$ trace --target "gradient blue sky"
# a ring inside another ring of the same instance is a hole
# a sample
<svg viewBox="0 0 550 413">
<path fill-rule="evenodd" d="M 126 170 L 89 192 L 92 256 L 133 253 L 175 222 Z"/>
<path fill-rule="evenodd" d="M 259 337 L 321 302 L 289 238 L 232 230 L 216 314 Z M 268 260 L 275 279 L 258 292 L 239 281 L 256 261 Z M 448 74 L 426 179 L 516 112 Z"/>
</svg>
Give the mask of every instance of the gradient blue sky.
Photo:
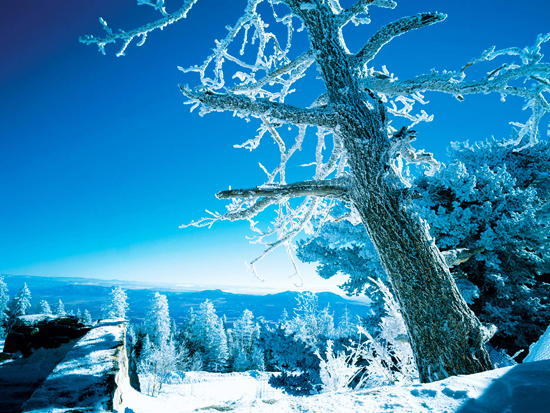
<svg viewBox="0 0 550 413">
<path fill-rule="evenodd" d="M 130 29 L 157 18 L 157 13 L 133 0 L 25 0 L 3 2 L 0 20 L 0 273 L 104 278 L 261 287 L 292 288 L 287 276 L 293 272 L 281 251 L 258 265 L 259 273 L 269 279 L 262 285 L 245 271 L 244 261 L 250 261 L 262 250 L 245 239 L 250 234 L 247 223 L 220 223 L 209 229 L 178 229 L 179 225 L 204 216 L 204 209 L 222 211 L 224 206 L 213 194 L 228 187 L 248 187 L 262 183 L 264 176 L 257 163 L 273 164 L 272 143 L 253 153 L 231 147 L 251 137 L 256 127 L 228 114 L 211 114 L 201 118 L 184 105 L 177 83 L 197 84 L 196 77 L 179 72 L 176 67 L 201 63 L 214 45 L 214 39 L 222 38 L 243 11 L 246 0 L 199 0 L 185 21 L 151 34 L 143 47 L 129 46 L 125 57 L 115 57 L 117 46 L 107 46 L 107 57 L 99 54 L 96 47 L 79 44 L 78 37 L 85 34 L 102 35 L 98 19 L 101 15 L 113 28 Z M 500 48 L 532 45 L 539 33 L 550 32 L 550 4 L 547 0 L 459 1 L 400 1 L 395 11 L 371 8 L 372 25 L 345 30 L 350 49 L 356 50 L 377 27 L 403 16 L 423 11 L 441 11 L 450 15 L 445 22 L 398 38 L 385 47 L 374 62 L 377 69 L 384 65 L 402 79 L 431 70 L 458 69 L 493 44 Z M 424 109 L 435 115 L 435 122 L 421 126 L 417 147 L 433 151 L 439 159 L 445 160 L 445 148 L 451 140 L 473 140 L 509 136 L 509 121 L 525 121 L 519 100 L 500 103 L 499 96 L 475 96 L 461 103 L 448 96 L 427 95 L 432 103 Z M 323 281 L 314 275 L 312 267 L 303 265 L 307 288 L 331 289 L 337 284 L 337 280 Z M 169 11 L 178 8 L 182 1 L 166 1 Z M 302 160 L 311 161 L 313 154 L 303 150 Z"/>
</svg>

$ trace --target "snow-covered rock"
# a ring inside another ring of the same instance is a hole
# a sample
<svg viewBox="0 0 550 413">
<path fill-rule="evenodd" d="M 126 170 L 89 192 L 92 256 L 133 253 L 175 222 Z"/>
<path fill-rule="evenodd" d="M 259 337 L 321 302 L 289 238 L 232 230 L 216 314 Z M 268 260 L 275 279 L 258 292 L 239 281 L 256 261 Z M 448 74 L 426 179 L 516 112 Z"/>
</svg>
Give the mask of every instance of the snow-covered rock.
<svg viewBox="0 0 550 413">
<path fill-rule="evenodd" d="M 77 411 L 81 412 L 112 411 L 122 402 L 123 396 L 121 388 L 124 384 L 129 384 L 128 359 L 126 349 L 126 332 L 127 324 L 121 319 L 114 320 L 104 320 L 88 332 L 83 338 L 78 341 L 72 349 L 47 378 L 39 389 L 35 391 L 30 399 L 23 404 L 23 412 L 60 412 Z"/>
<path fill-rule="evenodd" d="M 70 316 L 58 316 L 42 314 L 34 315 L 21 316 L 17 318 L 6 339 L 3 351 L 4 353 L 13 354 L 20 352 L 24 357 L 28 357 L 33 352 L 40 348 L 57 348 L 62 344 L 67 343 L 73 339 L 81 337 L 89 331 L 89 328 L 79 322 L 78 318 Z"/>
</svg>

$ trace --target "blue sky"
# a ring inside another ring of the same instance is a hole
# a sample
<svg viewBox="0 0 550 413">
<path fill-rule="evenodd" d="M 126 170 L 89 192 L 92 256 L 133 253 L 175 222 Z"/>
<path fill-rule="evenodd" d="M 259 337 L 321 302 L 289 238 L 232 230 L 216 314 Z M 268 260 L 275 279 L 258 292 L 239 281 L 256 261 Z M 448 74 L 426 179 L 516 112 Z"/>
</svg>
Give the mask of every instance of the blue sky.
<svg viewBox="0 0 550 413">
<path fill-rule="evenodd" d="M 101 15 L 113 28 L 130 29 L 157 18 L 157 13 L 131 0 L 26 0 L 3 4 L 0 19 L 0 195 L 0 273 L 128 279 L 200 284 L 245 285 L 261 287 L 292 288 L 287 276 L 293 273 L 281 250 L 257 266 L 259 271 L 268 281 L 262 285 L 247 272 L 244 263 L 259 254 L 261 247 L 249 245 L 245 237 L 250 234 L 247 223 L 218 223 L 211 229 L 178 229 L 179 225 L 204 216 L 204 210 L 223 211 L 225 206 L 213 194 L 228 187 L 248 187 L 263 183 L 264 176 L 257 164 L 271 162 L 275 153 L 272 143 L 254 152 L 232 148 L 252 136 L 256 127 L 228 114 L 212 114 L 201 117 L 190 111 L 177 87 L 178 83 L 197 84 L 197 77 L 177 71 L 177 65 L 185 67 L 202 63 L 214 45 L 214 39 L 222 38 L 244 9 L 245 0 L 199 0 L 186 19 L 150 36 L 143 47 L 129 46 L 125 57 L 115 57 L 117 46 L 107 45 L 107 56 L 99 54 L 96 47 L 79 44 L 78 36 L 103 34 L 98 19 Z M 344 32 L 350 49 L 356 50 L 379 26 L 406 15 L 424 11 L 440 11 L 450 15 L 445 22 L 401 37 L 386 46 L 373 63 L 377 69 L 384 65 L 402 79 L 434 69 L 456 70 L 494 44 L 498 48 L 533 45 L 537 34 L 550 32 L 550 3 L 543 0 L 508 1 L 428 1 L 400 2 L 394 11 L 371 8 L 372 24 Z M 499 96 L 469 96 L 463 104 L 448 96 L 427 95 L 431 103 L 425 109 L 436 116 L 434 122 L 421 126 L 417 146 L 434 152 L 439 159 L 445 161 L 445 148 L 452 140 L 481 140 L 494 136 L 500 138 L 509 135 L 509 122 L 526 120 L 519 101 L 500 102 Z M 338 281 L 321 282 L 310 266 L 302 265 L 308 288 L 331 289 Z M 175 10 L 182 2 L 166 0 L 168 10 Z"/>
</svg>

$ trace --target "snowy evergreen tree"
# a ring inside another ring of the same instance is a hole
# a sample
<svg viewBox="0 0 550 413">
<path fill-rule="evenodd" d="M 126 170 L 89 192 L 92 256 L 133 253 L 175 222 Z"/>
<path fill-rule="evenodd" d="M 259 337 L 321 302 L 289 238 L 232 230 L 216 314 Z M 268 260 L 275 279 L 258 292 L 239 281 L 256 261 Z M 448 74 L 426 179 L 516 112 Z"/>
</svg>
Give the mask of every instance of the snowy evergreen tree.
<svg viewBox="0 0 550 413">
<path fill-rule="evenodd" d="M 127 296 L 124 290 L 119 286 L 117 286 L 112 289 L 107 298 L 102 308 L 102 317 L 107 319 L 112 318 L 126 318 L 127 310 L 128 312 Z"/>
<path fill-rule="evenodd" d="M 79 321 L 82 321 L 82 313 L 80 309 L 81 308 L 77 308 L 77 311 L 75 315 Z"/>
<path fill-rule="evenodd" d="M 225 371 L 228 366 L 229 354 L 227 335 L 221 319 L 217 315 L 212 302 L 207 300 L 200 305 L 198 312 L 190 310 L 186 328 L 185 327 L 188 343 L 188 348 L 192 354 L 200 353 L 200 357 L 206 371 L 221 372 Z"/>
<path fill-rule="evenodd" d="M 258 235 L 255 241 L 266 246 L 265 253 L 251 262 L 251 267 L 273 249 L 283 245 L 292 259 L 291 240 L 303 230 L 311 230 L 310 221 L 314 216 L 330 218 L 331 198 L 339 198 L 350 206 L 348 218 L 362 222 L 378 253 L 402 310 L 422 381 L 435 381 L 454 374 L 467 374 L 491 369 L 491 364 L 485 346 L 486 332 L 459 292 L 440 252 L 434 245 L 425 225 L 414 212 L 409 183 L 402 170 L 403 161 L 430 165 L 430 174 L 438 167 L 431 154 L 416 150 L 410 145 L 417 133 L 411 128 L 419 122 L 432 120 L 425 111 L 413 112 L 415 102 L 425 103 L 423 92 L 443 92 L 463 101 L 468 94 L 493 92 L 505 97 L 519 97 L 533 113 L 521 127 L 514 145 L 520 150 L 536 144 L 539 134 L 539 122 L 550 110 L 545 94 L 550 90 L 547 64 L 542 63 L 541 45 L 550 39 L 550 35 L 539 36 L 532 47 L 497 50 L 493 47 L 455 71 L 432 72 L 403 80 L 397 79 L 383 66 L 382 71 L 376 70 L 371 62 L 382 48 L 397 36 L 444 21 L 447 16 L 441 13 L 420 13 L 394 21 L 379 29 L 354 53 L 347 48 L 343 31 L 352 22 L 357 25 L 371 22 L 367 11 L 370 6 L 395 8 L 394 0 L 358 0 L 345 9 L 339 0 L 248 0 L 244 14 L 228 31 L 226 38 L 218 42 L 204 64 L 180 70 L 199 74 L 201 84 L 194 89 L 182 84 L 180 89 L 193 108 L 201 106 L 201 115 L 213 111 L 230 111 L 248 120 L 257 119 L 260 125 L 260 133 L 240 146 L 251 150 L 256 148 L 265 134 L 271 135 L 277 144 L 281 161 L 271 172 L 263 168 L 267 175 L 266 184 L 253 188 L 221 191 L 218 198 L 234 200 L 225 214 L 215 214 L 191 225 L 210 226 L 217 220 L 249 220 Z M 186 17 L 196 0 L 185 2 L 179 10 L 169 14 L 161 2 L 141 1 L 137 4 L 151 6 L 160 12 L 159 20 L 130 31 L 114 31 L 101 19 L 106 37 L 87 36 L 80 38 L 84 44 L 96 44 L 103 53 L 107 44 L 122 41 L 119 55 L 123 55 L 134 38 L 142 45 L 151 33 Z M 308 129 L 317 133 L 313 180 L 287 184 L 285 171 L 289 158 L 300 149 Z M 320 96 L 310 95 L 310 104 L 299 107 L 287 103 L 288 95 L 299 88 L 298 81 L 313 64 L 326 90 Z M 263 231 L 255 226 L 254 217 L 271 205 L 280 206 L 273 228 Z M 476 66 L 513 55 L 514 62 L 500 62 L 479 80 L 465 80 L 471 66 Z M 310 41 L 291 43 L 296 19 Z M 332 150 L 325 163 L 324 151 L 328 139 Z M 277 38 L 278 28 L 288 35 L 287 42 Z M 306 198 L 294 207 L 288 200 L 294 197 Z M 296 51 L 296 45 L 307 45 L 304 50 Z M 297 133 L 288 137 L 287 126 Z M 407 123 L 397 131 L 393 125 Z M 249 35 L 256 41 L 249 45 Z"/>
<path fill-rule="evenodd" d="M 87 309 L 85 309 L 82 318 L 82 323 L 87 326 L 91 326 L 93 322 L 91 316 L 91 315 Z"/>
<path fill-rule="evenodd" d="M 28 312 L 31 308 L 31 304 L 30 300 L 31 298 L 31 294 L 28 288 L 26 283 L 24 283 L 23 287 L 19 290 L 17 294 L 14 298 L 12 305 L 12 313 L 13 317 L 16 317 L 28 314 Z"/>
<path fill-rule="evenodd" d="M 165 295 L 162 295 L 156 292 L 151 300 L 149 309 L 145 321 L 145 332 L 153 344 L 158 348 L 163 343 L 167 343 L 171 337 L 171 320 L 169 314 L 169 308 L 167 299 Z"/>
<path fill-rule="evenodd" d="M 444 251 L 477 252 L 471 259 L 458 260 L 452 272 L 462 293 L 482 322 L 495 324 L 498 330 L 491 343 L 513 354 L 520 349 L 525 349 L 541 335 L 550 322 L 550 236 L 548 224 L 550 210 L 550 143 L 542 142 L 521 151 L 515 151 L 508 141 L 491 140 L 470 145 L 465 143 L 453 143 L 448 151 L 451 162 L 432 177 L 418 178 L 417 187 L 422 196 L 419 200 L 420 214 L 427 222 L 439 248 Z"/>
<path fill-rule="evenodd" d="M 263 359 L 263 351 L 258 347 L 257 342 L 260 332 L 260 325 L 254 321 L 254 317 L 251 311 L 245 309 L 242 316 L 234 323 L 233 328 L 228 335 L 228 339 L 230 343 L 231 365 L 233 371 L 262 370 L 266 367 Z"/>
<path fill-rule="evenodd" d="M 62 317 L 67 315 L 64 304 L 60 298 L 55 308 L 55 315 L 62 316 Z"/>
<path fill-rule="evenodd" d="M 9 301 L 8 288 L 4 280 L 0 275 L 0 337 L 4 337 L 6 334 L 5 328 L 7 327 L 8 319 L 8 315 L 7 313 Z"/>
<path fill-rule="evenodd" d="M 44 314 L 51 315 L 52 313 L 49 303 L 45 300 L 41 300 L 39 304 L 38 310 L 38 314 Z"/>
</svg>

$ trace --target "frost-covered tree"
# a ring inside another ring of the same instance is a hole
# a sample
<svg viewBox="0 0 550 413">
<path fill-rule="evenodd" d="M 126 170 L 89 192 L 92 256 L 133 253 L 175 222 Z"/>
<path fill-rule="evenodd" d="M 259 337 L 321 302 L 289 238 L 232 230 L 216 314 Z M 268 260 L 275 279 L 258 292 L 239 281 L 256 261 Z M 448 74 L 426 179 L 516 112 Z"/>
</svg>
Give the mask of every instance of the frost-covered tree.
<svg viewBox="0 0 550 413">
<path fill-rule="evenodd" d="M 349 311 L 347 306 L 346 306 L 342 315 L 338 320 L 338 325 L 335 332 L 336 336 L 345 338 L 346 337 L 350 337 L 350 338 L 355 336 L 357 332 L 357 328 L 356 326 L 358 321 L 358 317 L 353 317 Z"/>
<path fill-rule="evenodd" d="M 311 292 L 305 292 L 298 295 L 297 300 L 297 306 L 294 311 L 295 317 L 287 322 L 284 326 L 288 334 L 294 334 L 296 338 L 304 342 L 314 350 L 318 349 L 320 342 L 327 338 L 333 338 L 336 334 L 334 327 L 334 320 L 328 305 L 323 309 L 319 309 L 318 299 L 316 294 Z"/>
<path fill-rule="evenodd" d="M 91 316 L 91 315 L 87 309 L 85 309 L 82 318 L 82 322 L 84 325 L 91 326 L 93 322 Z"/>
<path fill-rule="evenodd" d="M 67 315 L 64 304 L 61 299 L 59 299 L 56 305 L 54 313 L 59 316 L 63 316 Z"/>
<path fill-rule="evenodd" d="M 149 309 L 145 321 L 144 330 L 153 344 L 158 347 L 163 343 L 168 342 L 171 336 L 171 320 L 169 314 L 169 308 L 166 296 L 156 292 L 151 300 Z"/>
<path fill-rule="evenodd" d="M 394 8 L 394 0 L 359 0 L 344 9 L 339 0 L 248 0 L 244 14 L 228 31 L 226 38 L 217 42 L 213 53 L 202 65 L 182 70 L 199 74 L 201 85 L 195 89 L 182 85 L 180 89 L 193 108 L 201 106 L 201 114 L 213 111 L 231 111 L 247 119 L 258 119 L 259 135 L 240 146 L 251 150 L 257 147 L 265 135 L 272 137 L 280 150 L 281 163 L 267 174 L 266 182 L 260 187 L 219 192 L 218 197 L 234 199 L 224 215 L 215 214 L 192 225 L 207 226 L 218 220 L 249 220 L 258 235 L 256 242 L 266 244 L 266 253 L 283 245 L 292 257 L 291 240 L 304 229 L 310 230 L 309 221 L 316 216 L 329 221 L 336 218 L 329 214 L 333 199 L 343 199 L 349 207 L 349 218 L 362 222 L 375 247 L 402 309 L 422 381 L 434 381 L 451 375 L 477 372 L 492 368 L 484 344 L 487 333 L 461 296 L 443 258 L 425 226 L 412 211 L 409 183 L 402 172 L 403 161 L 430 164 L 433 171 L 438 166 L 430 154 L 415 151 L 410 145 L 415 135 L 413 125 L 431 118 L 424 112 L 413 112 L 415 102 L 425 103 L 421 92 L 443 92 L 462 100 L 466 94 L 491 92 L 523 98 L 533 114 L 521 127 L 515 145 L 520 149 L 534 144 L 538 137 L 538 124 L 550 107 L 544 95 L 550 90 L 550 65 L 541 62 L 540 47 L 550 36 L 540 36 L 533 47 L 486 51 L 481 57 L 468 62 L 459 70 L 427 73 L 405 80 L 397 79 L 386 70 L 376 70 L 373 61 L 380 49 L 397 36 L 443 21 L 447 17 L 440 13 L 421 13 L 394 21 L 375 32 L 357 52 L 348 50 L 342 30 L 349 24 L 370 23 L 367 8 L 373 6 Z M 107 44 L 122 40 L 121 56 L 134 38 L 142 45 L 150 33 L 184 18 L 197 0 L 186 0 L 178 11 L 168 14 L 162 1 L 153 2 L 139 0 L 138 4 L 153 6 L 163 15 L 159 20 L 134 30 L 115 32 L 101 19 L 106 37 L 85 36 L 80 41 L 98 45 L 102 52 Z M 287 184 L 285 169 L 289 159 L 301 147 L 307 131 L 316 131 L 318 142 L 312 165 L 315 171 L 311 180 Z M 309 107 L 288 104 L 290 94 L 301 85 L 297 83 L 311 66 L 315 65 L 326 92 L 312 98 Z M 509 55 L 519 58 L 520 62 L 500 64 L 480 80 L 466 80 L 467 68 Z M 274 226 L 264 232 L 258 228 L 252 218 L 271 205 L 279 206 Z M 296 23 L 306 32 L 309 41 L 306 49 L 297 52 L 291 42 Z M 293 139 L 284 131 L 288 126 L 298 132 Z M 281 27 L 288 34 L 285 43 L 276 27 Z M 333 149 L 325 162 L 324 153 L 326 145 Z M 297 206 L 289 198 L 305 198 Z M 239 68 L 230 74 L 230 66 Z M 399 121 L 403 127 L 392 127 Z M 398 118 L 392 125 L 391 117 Z"/>
<path fill-rule="evenodd" d="M 254 317 L 251 311 L 245 309 L 242 316 L 234 323 L 233 328 L 229 331 L 228 338 L 230 350 L 230 362 L 233 371 L 260 370 L 265 370 L 265 365 L 263 358 L 263 351 L 257 346 L 260 332 L 260 327 L 258 323 L 254 321 Z"/>
<path fill-rule="evenodd" d="M 213 303 L 207 300 L 200 305 L 198 312 L 190 311 L 185 329 L 188 343 L 188 348 L 193 355 L 198 353 L 203 364 L 205 370 L 216 372 L 224 372 L 228 366 L 229 354 L 227 335 L 222 321 L 216 313 Z M 199 361 L 197 358 L 197 365 Z"/>
<path fill-rule="evenodd" d="M 13 317 L 23 316 L 27 314 L 31 307 L 31 301 L 30 303 L 31 295 L 30 291 L 28 288 L 26 283 L 24 283 L 23 287 L 19 290 L 17 294 L 14 298 L 12 305 L 12 313 Z"/>
<path fill-rule="evenodd" d="M 0 337 L 4 337 L 6 333 L 5 328 L 7 325 L 8 319 L 8 315 L 7 313 L 9 301 L 8 289 L 7 285 L 4 281 L 3 277 L 0 277 Z"/>
<path fill-rule="evenodd" d="M 176 349 L 172 340 L 155 345 L 150 339 L 148 335 L 145 335 L 138 365 L 138 372 L 142 375 L 145 380 L 140 380 L 140 385 L 143 381 L 142 387 L 149 396 L 157 396 L 160 392 L 164 383 L 164 378 L 167 372 L 177 370 L 178 360 Z"/>
<path fill-rule="evenodd" d="M 112 289 L 102 307 L 102 314 L 103 318 L 126 318 L 126 314 L 129 307 L 127 303 L 127 297 L 126 292 L 119 286 L 117 286 Z"/>
<path fill-rule="evenodd" d="M 41 300 L 39 304 L 38 310 L 38 314 L 46 314 L 51 315 L 52 313 L 52 311 L 48 302 L 46 301 L 48 300 Z"/>
<path fill-rule="evenodd" d="M 432 177 L 422 176 L 416 184 L 421 197 L 418 201 L 421 215 L 427 222 L 439 248 L 444 251 L 475 251 L 473 258 L 461 260 L 451 269 L 464 296 L 481 320 L 496 325 L 497 331 L 491 343 L 513 354 L 520 349 L 525 349 L 541 335 L 550 321 L 550 234 L 548 224 L 550 213 L 550 144 L 544 141 L 518 152 L 506 141 L 492 140 L 471 145 L 464 143 L 453 143 L 449 149 L 450 163 Z"/>
<path fill-rule="evenodd" d="M 493 140 L 471 144 L 454 142 L 448 150 L 450 165 L 444 165 L 432 176 L 420 176 L 413 187 L 417 194 L 420 216 L 428 222 L 431 234 L 451 267 L 451 271 L 464 298 L 482 321 L 496 325 L 497 331 L 491 343 L 513 354 L 536 339 L 550 322 L 549 282 L 550 272 L 550 238 L 547 225 L 550 205 L 550 145 L 544 141 L 518 152 L 505 140 Z M 326 279 L 340 272 L 351 276 L 342 287 L 350 293 L 358 293 L 365 289 L 370 297 L 380 297 L 379 289 L 372 291 L 370 278 L 383 277 L 373 253 L 374 249 L 365 231 L 359 226 L 340 222 L 323 226 L 316 238 L 300 242 L 298 257 L 309 262 L 318 262 L 318 273 Z M 384 316 L 384 311 L 377 310 L 378 319 Z"/>
</svg>

